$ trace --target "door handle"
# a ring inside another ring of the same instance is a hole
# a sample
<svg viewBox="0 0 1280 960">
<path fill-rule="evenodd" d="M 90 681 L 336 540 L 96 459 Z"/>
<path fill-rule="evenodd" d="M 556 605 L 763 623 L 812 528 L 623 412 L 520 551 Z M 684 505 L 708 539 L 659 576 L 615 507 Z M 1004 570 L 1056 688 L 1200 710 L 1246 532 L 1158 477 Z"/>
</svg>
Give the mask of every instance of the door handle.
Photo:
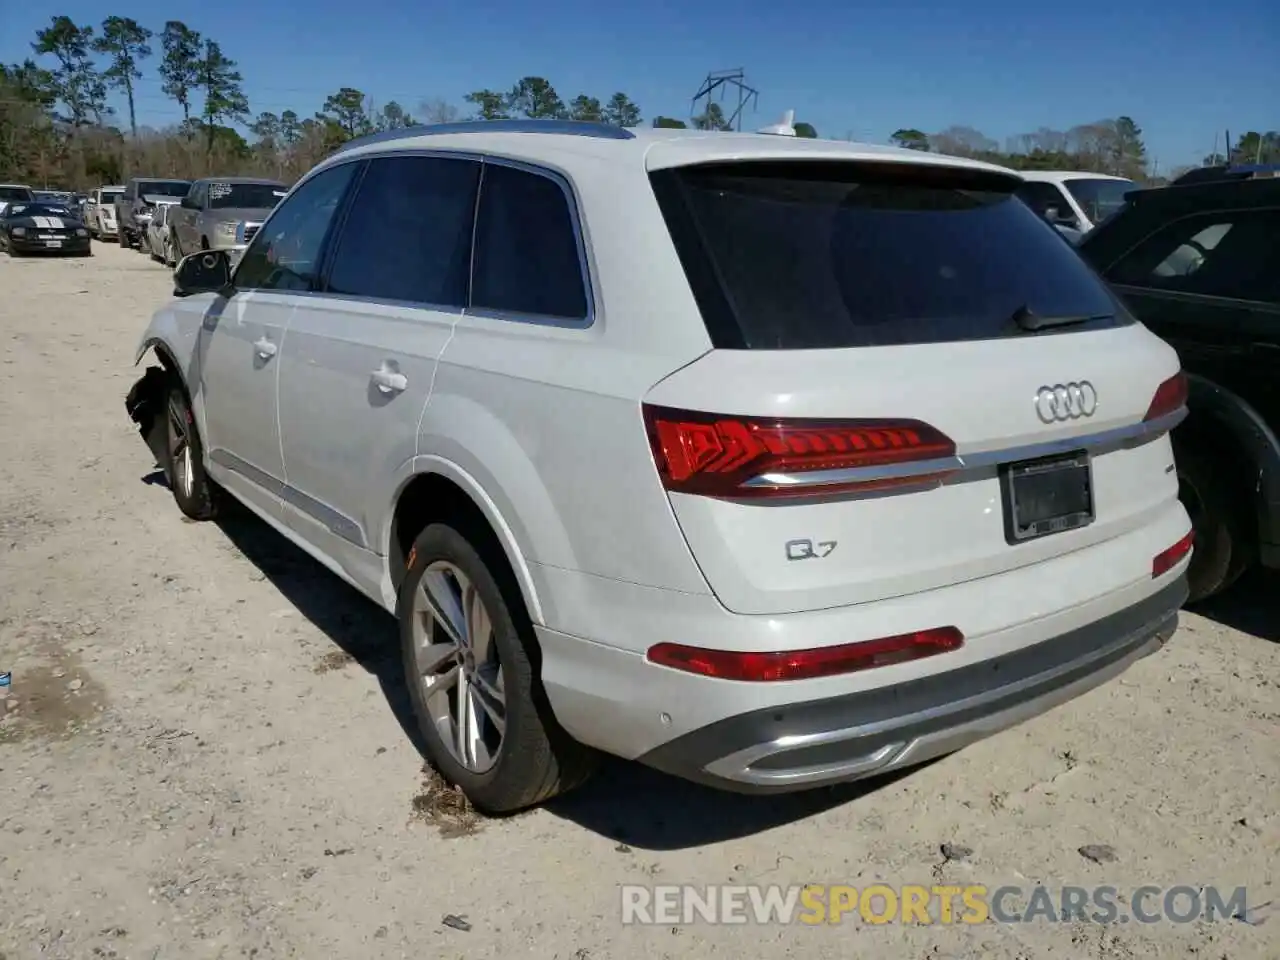
<svg viewBox="0 0 1280 960">
<path fill-rule="evenodd" d="M 1280 352 L 1280 343 L 1263 341 L 1261 342 L 1254 342 L 1250 344 L 1251 348 L 1257 351 L 1264 352 Z"/>
<path fill-rule="evenodd" d="M 276 344 L 263 336 L 253 344 L 258 356 L 264 359 L 269 359 L 277 354 L 278 348 Z"/>
<path fill-rule="evenodd" d="M 392 370 L 386 367 L 381 367 L 371 373 L 371 378 L 376 387 L 384 394 L 397 393 L 404 391 L 407 387 L 407 379 L 404 374 Z"/>
</svg>

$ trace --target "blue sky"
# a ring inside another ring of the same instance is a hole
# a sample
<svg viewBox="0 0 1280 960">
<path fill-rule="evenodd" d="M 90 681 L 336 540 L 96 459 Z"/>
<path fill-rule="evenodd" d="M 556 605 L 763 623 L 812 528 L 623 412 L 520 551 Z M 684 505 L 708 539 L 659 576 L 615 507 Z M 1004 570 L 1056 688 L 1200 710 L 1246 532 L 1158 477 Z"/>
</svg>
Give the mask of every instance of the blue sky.
<svg viewBox="0 0 1280 960">
<path fill-rule="evenodd" d="M 646 121 L 657 113 L 687 118 L 690 98 L 709 70 L 742 66 L 760 94 L 754 125 L 768 124 L 789 107 L 827 136 L 882 142 L 899 126 L 935 132 L 955 123 L 969 125 L 997 140 L 1044 126 L 1060 129 L 1124 113 L 1136 118 L 1161 169 L 1199 161 L 1214 145 L 1215 130 L 1280 129 L 1280 9 L 1275 0 L 1142 0 L 1046 4 L 1030 0 L 888 0 L 752 0 L 715 4 L 698 0 L 603 3 L 569 0 L 426 4 L 412 0 L 315 0 L 269 3 L 235 0 L 195 3 L 0 0 L 0 58 L 8 63 L 30 55 L 29 42 L 55 11 L 94 25 L 110 14 L 130 16 L 156 31 L 174 17 L 218 42 L 239 64 L 253 111 L 313 113 L 338 86 L 356 86 L 380 102 L 395 99 L 411 110 L 423 99 L 442 98 L 464 108 L 463 94 L 483 87 L 506 90 L 522 75 L 545 75 L 566 101 L 581 91 L 602 98 L 622 89 L 641 105 Z M 153 57 L 136 95 L 140 123 L 161 127 L 181 119 L 180 109 L 162 95 Z"/>
</svg>

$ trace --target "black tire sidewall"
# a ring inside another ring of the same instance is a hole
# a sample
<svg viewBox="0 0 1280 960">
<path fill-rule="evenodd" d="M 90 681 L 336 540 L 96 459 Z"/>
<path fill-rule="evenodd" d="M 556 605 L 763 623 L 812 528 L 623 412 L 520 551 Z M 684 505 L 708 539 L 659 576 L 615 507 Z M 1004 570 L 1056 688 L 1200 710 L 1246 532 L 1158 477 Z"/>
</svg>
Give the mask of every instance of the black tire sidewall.
<svg viewBox="0 0 1280 960">
<path fill-rule="evenodd" d="M 1198 502 L 1199 517 L 1193 517 L 1194 549 L 1188 572 L 1189 603 L 1207 599 L 1231 585 L 1247 565 L 1249 546 L 1240 506 L 1233 497 L 1229 481 L 1221 473 L 1230 469 L 1233 461 L 1228 457 L 1202 444 L 1183 442 L 1175 443 L 1175 460 L 1179 482 L 1191 488 Z"/>
<path fill-rule="evenodd" d="M 479 809 L 502 813 L 522 805 L 517 798 L 530 792 L 530 784 L 543 780 L 547 731 L 540 713 L 535 669 L 529 658 L 532 629 L 522 606 L 514 612 L 489 565 L 463 534 L 446 524 L 431 524 L 419 535 L 410 554 L 412 559 L 398 595 L 398 615 L 403 660 L 409 695 L 428 758 L 448 781 L 459 786 Z M 457 566 L 478 590 L 490 616 L 503 674 L 507 726 L 497 762 L 484 773 L 471 772 L 454 759 L 433 725 L 415 670 L 413 624 L 413 597 L 429 564 L 443 559 Z"/>
</svg>

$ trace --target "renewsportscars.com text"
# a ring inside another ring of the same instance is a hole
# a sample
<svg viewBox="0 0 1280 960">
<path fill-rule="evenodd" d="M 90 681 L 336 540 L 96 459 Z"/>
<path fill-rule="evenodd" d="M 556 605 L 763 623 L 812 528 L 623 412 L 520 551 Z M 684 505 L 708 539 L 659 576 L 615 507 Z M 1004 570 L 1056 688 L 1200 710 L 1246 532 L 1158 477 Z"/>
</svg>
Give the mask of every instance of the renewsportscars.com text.
<svg viewBox="0 0 1280 960">
<path fill-rule="evenodd" d="M 766 886 L 750 885 L 625 885 L 620 888 L 623 924 L 687 925 L 697 923 L 722 924 L 828 924 L 851 923 L 955 924 L 1065 922 L 1179 924 L 1244 917 L 1247 913 L 1247 890 L 1241 886 L 1228 891 L 1213 887 L 1145 885 L 1123 891 L 1114 886 L 1080 887 L 953 885 L 900 885 L 873 884 L 861 887 L 845 885 Z"/>
</svg>

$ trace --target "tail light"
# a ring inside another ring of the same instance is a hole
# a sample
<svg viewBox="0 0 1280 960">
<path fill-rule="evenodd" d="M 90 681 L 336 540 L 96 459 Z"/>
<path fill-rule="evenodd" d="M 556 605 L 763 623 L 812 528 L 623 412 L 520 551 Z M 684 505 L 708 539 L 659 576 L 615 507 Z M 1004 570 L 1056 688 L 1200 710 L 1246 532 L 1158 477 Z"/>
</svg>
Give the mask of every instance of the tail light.
<svg viewBox="0 0 1280 960">
<path fill-rule="evenodd" d="M 664 485 L 668 491 L 731 498 L 822 497 L 834 493 L 937 482 L 957 468 L 954 442 L 935 428 L 915 420 L 798 420 L 734 417 L 644 405 L 644 412 L 653 454 Z"/>
<path fill-rule="evenodd" d="M 1161 383 L 1155 393 L 1144 418 L 1147 421 L 1155 420 L 1173 413 L 1186 405 L 1188 398 L 1188 385 L 1185 373 L 1179 372 Z"/>
<path fill-rule="evenodd" d="M 811 679 L 848 673 L 920 659 L 958 649 L 963 646 L 963 634 L 955 626 L 939 628 L 838 646 L 783 652 L 741 652 L 706 649 L 671 643 L 659 643 L 647 652 L 647 661 L 682 671 L 724 680 L 762 682 Z"/>
<path fill-rule="evenodd" d="M 1191 553 L 1194 541 L 1194 532 L 1190 531 L 1171 546 L 1154 557 L 1152 563 L 1152 578 L 1156 579 L 1177 565 Z"/>
</svg>

